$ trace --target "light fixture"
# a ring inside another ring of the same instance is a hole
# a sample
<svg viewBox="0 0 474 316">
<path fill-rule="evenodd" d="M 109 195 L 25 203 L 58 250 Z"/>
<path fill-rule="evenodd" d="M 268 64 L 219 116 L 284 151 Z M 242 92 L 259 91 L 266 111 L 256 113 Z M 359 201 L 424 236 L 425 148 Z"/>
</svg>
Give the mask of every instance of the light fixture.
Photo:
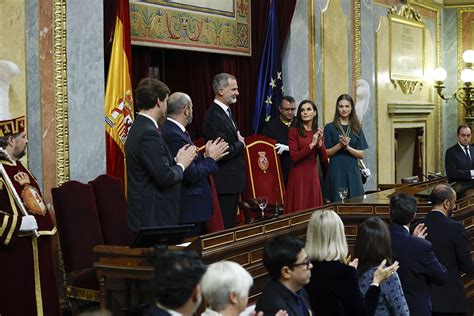
<svg viewBox="0 0 474 316">
<path fill-rule="evenodd" d="M 456 92 L 450 95 L 443 94 L 444 82 L 447 76 L 446 70 L 440 67 L 435 69 L 433 73 L 433 77 L 435 81 L 435 88 L 439 96 L 444 100 L 456 100 L 464 106 L 465 114 L 465 121 L 473 128 L 474 118 L 473 114 L 474 110 L 474 87 L 471 85 L 474 80 L 474 70 L 472 69 L 474 64 L 474 50 L 466 50 L 463 54 L 463 59 L 465 66 L 460 75 L 460 79 L 464 84 L 462 87 L 458 88 Z"/>
</svg>

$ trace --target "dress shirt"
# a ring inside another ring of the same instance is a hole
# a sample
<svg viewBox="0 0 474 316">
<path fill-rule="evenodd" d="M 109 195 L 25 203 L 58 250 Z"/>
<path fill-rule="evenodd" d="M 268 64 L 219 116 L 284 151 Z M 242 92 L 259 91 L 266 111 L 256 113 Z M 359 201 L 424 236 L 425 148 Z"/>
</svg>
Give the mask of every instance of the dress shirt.
<svg viewBox="0 0 474 316">
<path fill-rule="evenodd" d="M 465 146 L 464 146 L 458 142 L 458 144 L 461 148 L 464 154 L 466 153 L 465 148 Z M 469 159 L 471 160 L 472 158 L 470 154 L 470 145 L 466 145 L 468 146 L 468 151 Z M 474 170 L 470 170 L 471 178 L 472 179 L 474 179 Z"/>
</svg>

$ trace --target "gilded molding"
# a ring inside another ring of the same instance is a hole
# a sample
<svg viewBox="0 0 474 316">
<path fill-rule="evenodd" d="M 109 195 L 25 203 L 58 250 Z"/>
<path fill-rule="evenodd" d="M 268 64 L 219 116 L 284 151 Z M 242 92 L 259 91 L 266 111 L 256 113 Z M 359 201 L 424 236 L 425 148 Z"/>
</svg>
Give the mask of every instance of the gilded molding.
<svg viewBox="0 0 474 316">
<path fill-rule="evenodd" d="M 360 0 L 353 0 L 353 9 L 352 13 L 353 17 L 353 25 L 352 29 L 353 41 L 353 68 L 352 66 L 353 72 L 353 95 L 356 95 L 356 86 L 357 80 L 362 79 L 361 60 L 361 4 Z"/>
<path fill-rule="evenodd" d="M 315 23 L 314 0 L 308 0 L 308 6 L 307 10 L 308 14 L 308 60 L 308 87 L 309 99 L 316 101 L 316 70 L 315 72 L 316 64 L 316 36 Z"/>
<path fill-rule="evenodd" d="M 394 20 L 403 21 L 403 23 L 408 24 L 413 23 L 414 27 L 420 25 L 420 23 L 424 25 L 424 19 L 414 8 L 409 5 L 401 5 L 400 7 L 394 6 L 391 7 L 388 13 L 389 20 Z M 423 86 L 423 82 L 415 80 L 410 80 L 390 79 L 395 88 L 399 86 L 403 94 L 412 94 L 418 85 L 420 90 L 421 90 Z M 402 18 L 405 20 L 398 19 L 396 18 Z M 423 51 L 424 49 L 424 42 L 423 44 Z M 423 38 L 424 41 L 424 35 Z M 424 57 L 424 51 L 423 54 Z"/>
<path fill-rule="evenodd" d="M 53 7 L 53 47 L 54 83 L 55 126 L 56 148 L 56 184 L 60 185 L 69 179 L 69 169 L 68 112 L 67 83 L 67 67 L 66 34 L 66 0 L 54 0 Z"/>
<path fill-rule="evenodd" d="M 458 80 L 457 87 L 462 87 L 464 84 L 460 78 L 461 73 L 464 67 L 463 59 L 462 57 L 464 49 L 463 46 L 463 13 L 474 13 L 474 8 L 461 8 L 457 10 L 457 76 Z M 460 102 L 458 102 L 458 122 L 460 123 L 464 121 L 465 112 L 464 108 Z"/>
</svg>

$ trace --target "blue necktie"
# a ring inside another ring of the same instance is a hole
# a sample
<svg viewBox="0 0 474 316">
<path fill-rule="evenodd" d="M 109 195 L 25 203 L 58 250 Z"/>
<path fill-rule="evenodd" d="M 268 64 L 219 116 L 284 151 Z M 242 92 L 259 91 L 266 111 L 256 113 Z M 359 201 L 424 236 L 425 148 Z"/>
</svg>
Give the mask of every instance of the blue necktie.
<svg viewBox="0 0 474 316">
<path fill-rule="evenodd" d="M 471 158 L 469 154 L 469 146 L 467 145 L 463 147 L 465 148 L 464 149 L 466 157 L 469 162 L 470 164 L 471 162 Z"/>
<path fill-rule="evenodd" d="M 233 122 L 233 118 L 232 113 L 230 107 L 229 108 L 228 106 L 227 111 L 229 117 Z"/>
</svg>

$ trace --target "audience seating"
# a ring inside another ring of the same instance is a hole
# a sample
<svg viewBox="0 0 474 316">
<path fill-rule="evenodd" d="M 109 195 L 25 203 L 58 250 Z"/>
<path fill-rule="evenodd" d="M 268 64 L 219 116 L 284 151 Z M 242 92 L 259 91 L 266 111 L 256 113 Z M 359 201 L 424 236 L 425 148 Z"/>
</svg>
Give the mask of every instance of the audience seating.
<svg viewBox="0 0 474 316">
<path fill-rule="evenodd" d="M 133 239 L 134 235 L 128 227 L 127 218 L 127 204 L 122 180 L 112 176 L 104 174 L 89 182 L 92 185 L 102 233 L 103 237 L 103 241 L 105 245 L 130 245 Z"/>
<path fill-rule="evenodd" d="M 75 299 L 90 301 L 99 302 L 99 286 L 95 271 L 92 267 L 97 258 L 92 251 L 94 246 L 104 243 L 92 185 L 88 184 L 84 184 L 76 181 L 68 181 L 59 187 L 51 189 L 56 216 L 63 261 L 66 275 L 66 293 L 73 312 L 78 312 L 78 306 Z"/>
</svg>

